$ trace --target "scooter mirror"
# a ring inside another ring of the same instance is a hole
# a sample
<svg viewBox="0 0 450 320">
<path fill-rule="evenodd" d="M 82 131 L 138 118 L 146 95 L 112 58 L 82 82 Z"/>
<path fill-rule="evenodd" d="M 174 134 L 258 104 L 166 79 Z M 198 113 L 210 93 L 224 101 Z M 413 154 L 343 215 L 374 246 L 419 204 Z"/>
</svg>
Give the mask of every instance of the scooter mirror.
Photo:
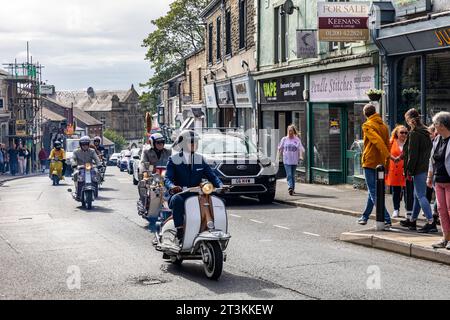
<svg viewBox="0 0 450 320">
<path fill-rule="evenodd" d="M 72 189 L 70 187 L 68 190 L 67 188 L 67 192 L 72 192 Z"/>
</svg>

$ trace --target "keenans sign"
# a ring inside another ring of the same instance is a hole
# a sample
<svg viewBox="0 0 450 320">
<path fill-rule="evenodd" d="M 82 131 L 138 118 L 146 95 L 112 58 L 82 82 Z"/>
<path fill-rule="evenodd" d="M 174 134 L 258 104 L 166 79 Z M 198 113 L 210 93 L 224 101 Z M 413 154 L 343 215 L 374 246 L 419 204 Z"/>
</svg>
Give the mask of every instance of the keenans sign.
<svg viewBox="0 0 450 320">
<path fill-rule="evenodd" d="M 369 40 L 368 16 L 369 12 L 369 3 L 365 2 L 318 2 L 318 15 L 319 37 L 319 41 L 331 41 L 336 42 L 343 41 L 348 42 L 361 41 L 365 41 Z"/>
</svg>

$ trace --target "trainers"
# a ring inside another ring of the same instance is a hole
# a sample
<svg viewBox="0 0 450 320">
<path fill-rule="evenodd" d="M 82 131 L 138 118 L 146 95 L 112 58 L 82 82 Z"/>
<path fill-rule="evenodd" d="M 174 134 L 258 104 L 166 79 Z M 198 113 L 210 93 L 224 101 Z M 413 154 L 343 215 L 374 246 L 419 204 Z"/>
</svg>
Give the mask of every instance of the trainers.
<svg viewBox="0 0 450 320">
<path fill-rule="evenodd" d="M 359 220 L 358 218 L 358 224 L 362 225 L 366 225 L 367 224 L 367 220 L 363 217 L 362 216 Z"/>
<path fill-rule="evenodd" d="M 291 189 L 288 190 L 290 196 L 291 195 L 292 196 L 294 192 L 293 189 L 289 188 Z"/>
<path fill-rule="evenodd" d="M 416 230 L 416 221 L 411 222 L 409 219 L 404 220 L 400 221 L 400 225 L 403 227 L 407 227 L 410 230 Z"/>
<path fill-rule="evenodd" d="M 399 216 L 399 210 L 394 210 L 392 217 L 393 218 L 398 218 Z"/>
<path fill-rule="evenodd" d="M 448 241 L 444 239 L 442 239 L 442 240 L 438 242 L 433 244 L 432 247 L 436 249 L 439 249 L 448 247 Z"/>
<path fill-rule="evenodd" d="M 435 223 L 434 222 L 432 223 L 426 223 L 424 227 L 419 229 L 418 232 L 421 233 L 434 233 L 438 232 L 437 228 Z"/>
</svg>

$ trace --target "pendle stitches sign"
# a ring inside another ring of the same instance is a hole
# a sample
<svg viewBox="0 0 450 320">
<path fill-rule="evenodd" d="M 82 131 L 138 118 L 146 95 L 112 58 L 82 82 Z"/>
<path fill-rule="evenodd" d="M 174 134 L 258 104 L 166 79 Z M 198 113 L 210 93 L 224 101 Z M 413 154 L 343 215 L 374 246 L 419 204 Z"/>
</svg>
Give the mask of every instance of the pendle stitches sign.
<svg viewBox="0 0 450 320">
<path fill-rule="evenodd" d="M 214 84 L 209 84 L 211 85 L 205 85 L 204 88 L 205 93 L 206 103 L 207 108 L 217 108 L 217 103 L 215 89 Z"/>
<path fill-rule="evenodd" d="M 296 37 L 297 35 L 297 58 L 317 58 L 317 32 L 315 31 L 297 30 Z"/>
<path fill-rule="evenodd" d="M 348 42 L 357 41 L 365 41 L 369 39 L 368 19 L 369 3 L 361 2 L 318 2 L 318 15 L 319 37 L 319 41 L 344 41 Z"/>
<path fill-rule="evenodd" d="M 261 87 L 261 103 L 271 103 L 286 102 L 303 101 L 304 78 L 301 74 L 300 76 L 285 77 L 274 79 L 269 80 L 261 81 L 260 85 Z"/>
<path fill-rule="evenodd" d="M 375 72 L 374 68 L 366 68 L 360 69 L 322 74 L 315 74 L 310 76 L 310 102 L 328 102 L 351 101 L 369 101 L 368 97 L 365 92 L 374 87 L 375 83 Z"/>
</svg>

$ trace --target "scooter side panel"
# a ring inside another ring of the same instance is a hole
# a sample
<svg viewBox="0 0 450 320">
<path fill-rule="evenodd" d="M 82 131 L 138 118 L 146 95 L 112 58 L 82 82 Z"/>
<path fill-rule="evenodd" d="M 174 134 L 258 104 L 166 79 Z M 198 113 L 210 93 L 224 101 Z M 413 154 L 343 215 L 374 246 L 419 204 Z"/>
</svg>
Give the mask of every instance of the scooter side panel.
<svg viewBox="0 0 450 320">
<path fill-rule="evenodd" d="M 215 196 L 212 196 L 212 201 L 214 216 L 214 221 L 215 229 L 224 231 L 226 234 L 228 231 L 228 224 L 226 210 L 223 200 Z"/>
<path fill-rule="evenodd" d="M 201 224 L 200 209 L 199 201 L 197 196 L 189 197 L 185 202 L 185 213 L 186 211 L 185 220 L 185 232 L 182 250 L 189 250 L 193 246 L 194 240 L 197 236 L 199 232 Z"/>
</svg>

